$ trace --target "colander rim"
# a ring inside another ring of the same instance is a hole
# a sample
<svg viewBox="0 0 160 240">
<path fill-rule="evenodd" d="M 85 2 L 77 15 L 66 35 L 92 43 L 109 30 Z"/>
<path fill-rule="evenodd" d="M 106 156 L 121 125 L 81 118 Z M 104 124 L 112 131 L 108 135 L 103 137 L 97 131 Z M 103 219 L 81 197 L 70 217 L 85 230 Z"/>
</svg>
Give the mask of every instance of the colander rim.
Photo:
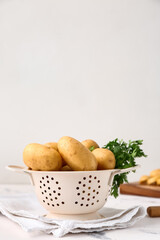
<svg viewBox="0 0 160 240">
<path fill-rule="evenodd" d="M 91 173 L 104 172 L 113 172 L 120 171 L 126 169 L 127 169 L 129 170 L 127 171 L 131 171 L 128 169 L 132 168 L 132 167 L 128 168 L 125 168 L 121 169 L 117 168 L 113 169 L 102 170 L 98 170 L 82 171 L 44 171 L 34 170 L 30 170 L 26 168 L 23 169 L 23 171 L 31 173 L 42 173 L 47 174 L 51 173 L 60 174 L 70 174 L 85 173 L 83 174 L 87 173 Z M 134 166 L 134 167 L 138 166 L 137 167 L 141 165 L 138 164 Z"/>
</svg>

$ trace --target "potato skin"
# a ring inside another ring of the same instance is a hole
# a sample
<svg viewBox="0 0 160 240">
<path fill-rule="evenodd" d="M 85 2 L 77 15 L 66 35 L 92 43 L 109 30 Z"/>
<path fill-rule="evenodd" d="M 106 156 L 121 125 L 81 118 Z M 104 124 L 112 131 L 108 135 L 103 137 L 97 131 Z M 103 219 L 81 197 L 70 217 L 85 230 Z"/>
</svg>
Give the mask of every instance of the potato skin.
<svg viewBox="0 0 160 240">
<path fill-rule="evenodd" d="M 55 149 L 42 145 L 43 144 L 31 143 L 33 144 L 28 144 L 25 148 L 23 154 L 23 158 L 24 162 L 27 166 L 33 170 L 46 171 L 53 171 L 60 170 L 62 166 L 62 159 L 60 155 Z"/>
<path fill-rule="evenodd" d="M 159 187 L 160 185 L 160 177 L 156 180 L 156 183 Z"/>
<path fill-rule="evenodd" d="M 45 146 L 50 147 L 54 149 L 58 152 L 58 144 L 55 142 L 49 142 L 44 144 Z M 66 164 L 63 158 L 62 159 L 62 166 L 65 166 Z"/>
<path fill-rule="evenodd" d="M 61 170 L 62 171 L 72 171 L 72 169 L 67 165 L 66 165 L 62 167 Z"/>
<path fill-rule="evenodd" d="M 98 170 L 112 169 L 116 168 L 115 167 L 116 162 L 114 154 L 110 150 L 101 148 L 98 148 L 94 150 L 93 149 L 92 154 L 96 157 L 98 164 Z"/>
<path fill-rule="evenodd" d="M 48 147 L 50 147 L 56 150 L 57 152 L 58 150 L 58 146 L 57 142 L 50 142 L 43 144 Z"/>
<path fill-rule="evenodd" d="M 153 177 L 159 175 L 160 175 L 160 169 L 154 169 L 156 170 L 152 170 L 150 173 L 150 176 Z"/>
<path fill-rule="evenodd" d="M 141 177 L 139 181 L 140 184 L 146 184 L 148 180 L 150 177 L 151 176 L 144 175 L 142 176 Z"/>
<path fill-rule="evenodd" d="M 44 145 L 50 147 L 54 149 L 58 152 L 58 146 L 57 142 L 47 142 L 49 143 L 45 143 Z M 66 164 L 63 158 L 62 160 L 62 166 L 65 166 Z"/>
<path fill-rule="evenodd" d="M 99 148 L 99 145 L 94 141 L 90 139 L 87 139 L 81 142 L 85 147 L 89 149 L 93 146 L 94 146 L 94 149 Z"/>
<path fill-rule="evenodd" d="M 92 153 L 81 143 L 77 140 L 73 138 L 67 136 L 63 136 L 58 142 L 58 149 L 62 157 L 72 170 L 77 171 L 85 171 L 96 170 L 97 168 L 97 163 L 96 159 Z"/>
<path fill-rule="evenodd" d="M 150 185 L 156 185 L 157 181 L 158 178 L 159 180 L 160 176 L 160 175 L 158 176 L 159 175 L 152 177 L 151 177 L 147 180 L 147 184 Z"/>
</svg>

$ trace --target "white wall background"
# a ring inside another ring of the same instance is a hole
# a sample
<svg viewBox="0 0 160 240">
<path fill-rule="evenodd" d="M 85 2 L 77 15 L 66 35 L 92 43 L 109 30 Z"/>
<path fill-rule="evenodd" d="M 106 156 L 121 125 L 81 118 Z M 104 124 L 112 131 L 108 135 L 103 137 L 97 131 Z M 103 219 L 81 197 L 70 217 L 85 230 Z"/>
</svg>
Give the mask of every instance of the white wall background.
<svg viewBox="0 0 160 240">
<path fill-rule="evenodd" d="M 0 0 L 0 147 L 0 183 L 20 183 L 29 182 L 27 177 L 5 170 L 5 166 L 9 164 L 23 165 L 22 154 L 25 145 L 32 142 L 44 143 L 48 141 L 57 141 L 62 135 L 69 135 L 81 140 L 88 138 L 95 139 L 101 146 L 117 137 L 124 140 L 133 139 L 144 139 L 144 149 L 149 158 L 137 160 L 143 167 L 135 174 L 131 174 L 129 180 L 138 180 L 142 174 L 149 174 L 150 170 L 160 167 L 159 151 L 160 147 L 160 24 L 160 1 L 156 0 L 45 0 Z"/>
</svg>

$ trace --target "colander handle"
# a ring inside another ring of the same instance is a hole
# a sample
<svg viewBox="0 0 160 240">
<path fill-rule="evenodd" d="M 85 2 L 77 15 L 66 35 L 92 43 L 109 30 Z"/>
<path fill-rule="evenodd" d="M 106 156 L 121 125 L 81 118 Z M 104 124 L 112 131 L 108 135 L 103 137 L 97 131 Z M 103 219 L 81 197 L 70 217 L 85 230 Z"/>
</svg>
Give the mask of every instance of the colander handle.
<svg viewBox="0 0 160 240">
<path fill-rule="evenodd" d="M 123 173 L 132 171 L 137 169 L 141 167 L 140 165 L 136 165 L 136 166 L 128 168 L 122 169 L 114 169 L 112 173 L 111 174 L 109 181 L 109 185 L 111 188 L 113 180 L 113 179 L 115 175 Z"/>
<path fill-rule="evenodd" d="M 34 180 L 33 182 L 32 174 L 31 174 L 27 171 L 25 167 L 13 165 L 10 165 L 6 166 L 6 169 L 16 172 L 20 173 L 24 173 L 28 175 L 29 175 L 30 179 L 32 185 L 34 185 Z"/>
<path fill-rule="evenodd" d="M 137 165 L 135 166 L 123 169 L 117 169 L 116 171 L 116 168 L 114 174 L 113 172 L 114 175 L 118 174 L 132 171 L 137 169 L 140 168 L 140 165 Z"/>
<path fill-rule="evenodd" d="M 25 170 L 25 168 L 21 166 L 12 165 L 8 165 L 7 167 L 6 165 L 6 169 L 16 172 L 21 173 L 26 173 Z"/>
</svg>

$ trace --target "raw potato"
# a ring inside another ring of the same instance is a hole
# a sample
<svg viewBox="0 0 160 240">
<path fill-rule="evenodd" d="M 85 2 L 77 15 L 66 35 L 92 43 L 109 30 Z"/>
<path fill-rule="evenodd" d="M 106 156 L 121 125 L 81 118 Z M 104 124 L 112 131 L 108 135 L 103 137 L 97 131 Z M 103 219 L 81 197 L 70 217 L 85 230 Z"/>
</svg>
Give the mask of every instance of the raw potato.
<svg viewBox="0 0 160 240">
<path fill-rule="evenodd" d="M 116 162 L 114 154 L 110 150 L 101 148 L 98 148 L 94 150 L 93 149 L 92 154 L 96 157 L 98 164 L 98 170 L 113 169 L 115 168 Z"/>
<path fill-rule="evenodd" d="M 154 170 L 150 172 L 150 176 L 153 177 L 159 175 L 160 175 L 160 169 L 155 169 L 157 170 Z"/>
<path fill-rule="evenodd" d="M 157 185 L 160 186 L 160 176 L 156 181 Z"/>
<path fill-rule="evenodd" d="M 86 139 L 88 140 L 85 140 L 81 142 L 84 146 L 90 150 L 91 147 L 94 147 L 94 149 L 99 148 L 99 145 L 94 141 L 90 139 Z"/>
<path fill-rule="evenodd" d="M 154 185 L 158 185 L 156 186 L 160 185 L 160 169 L 156 169 L 151 171 L 149 176 L 145 175 L 140 178 L 139 183 L 141 184 Z"/>
<path fill-rule="evenodd" d="M 148 179 L 151 178 L 149 176 L 145 175 L 141 177 L 139 181 L 140 184 L 146 184 Z"/>
<path fill-rule="evenodd" d="M 92 153 L 81 143 L 77 140 L 73 138 L 67 136 L 63 136 L 58 142 L 58 150 L 62 157 L 72 170 L 77 171 L 87 171 L 96 170 L 97 168 L 97 163 L 96 159 Z"/>
<path fill-rule="evenodd" d="M 160 176 L 153 176 L 155 177 L 151 177 L 147 180 L 147 184 L 150 185 L 155 185 L 157 180 L 159 177 Z"/>
<path fill-rule="evenodd" d="M 45 143 L 44 145 L 52 148 L 56 150 L 57 152 L 58 150 L 58 146 L 57 142 L 47 142 L 49 143 Z M 62 166 L 65 166 L 66 164 L 63 158 L 62 160 Z"/>
<path fill-rule="evenodd" d="M 57 151 L 58 151 L 58 147 L 57 144 L 58 146 L 57 142 L 47 142 L 49 143 L 45 143 L 44 145 L 52 148 L 56 150 Z"/>
<path fill-rule="evenodd" d="M 72 169 L 67 165 L 66 165 L 62 167 L 61 170 L 62 171 L 72 171 Z"/>
<path fill-rule="evenodd" d="M 23 154 L 23 158 L 24 162 L 27 166 L 33 170 L 48 171 L 53 171 L 60 170 L 62 166 L 62 159 L 59 153 L 54 149 L 40 144 L 34 143 L 32 144 L 28 144 L 25 148 Z"/>
</svg>

